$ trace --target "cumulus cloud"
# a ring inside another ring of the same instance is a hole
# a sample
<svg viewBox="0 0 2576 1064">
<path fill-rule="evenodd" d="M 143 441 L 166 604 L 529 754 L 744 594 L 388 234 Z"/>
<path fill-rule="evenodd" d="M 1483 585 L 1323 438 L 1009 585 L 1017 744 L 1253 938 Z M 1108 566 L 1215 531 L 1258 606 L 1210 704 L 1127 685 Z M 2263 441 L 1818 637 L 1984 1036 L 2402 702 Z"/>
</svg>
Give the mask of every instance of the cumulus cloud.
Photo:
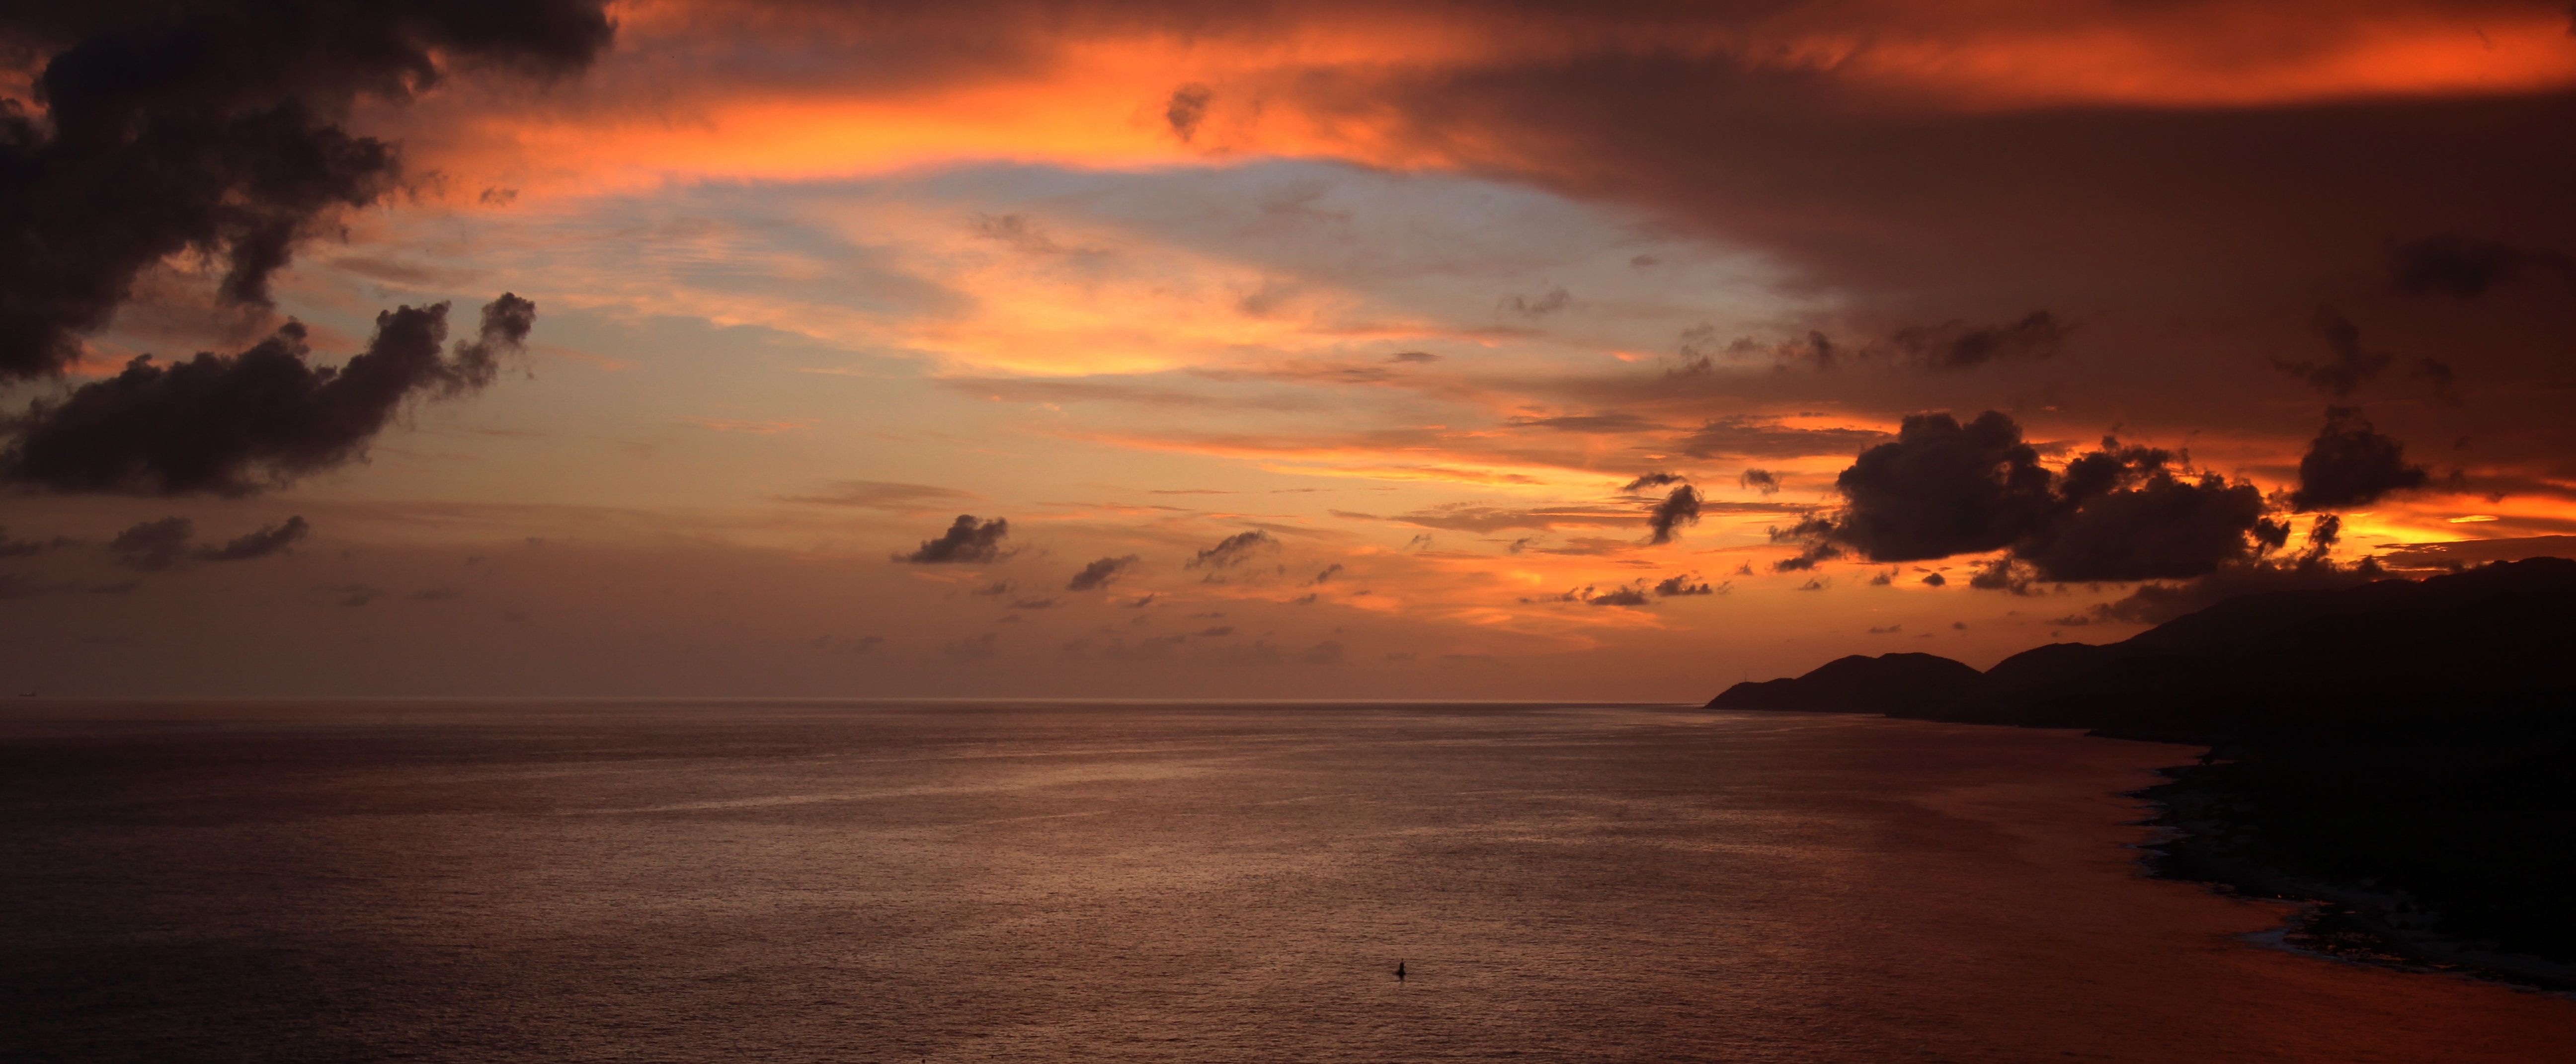
<svg viewBox="0 0 2576 1064">
<path fill-rule="evenodd" d="M 1583 600 L 1594 606 L 1615 607 L 1643 607 L 1651 604 L 1642 586 L 1622 586 L 1605 593 L 1589 597 Z"/>
<path fill-rule="evenodd" d="M 2266 511 L 2262 495 L 2251 483 L 2231 483 L 2217 473 L 2178 477 L 2168 466 L 2173 457 L 2160 449 L 2120 446 L 2108 439 L 2104 450 L 2079 457 L 2067 467 L 2052 519 L 2035 528 L 2013 546 L 2013 557 L 2031 564 L 2043 578 L 2054 581 L 2127 581 L 2198 576 L 2253 553 L 2248 538 Z"/>
<path fill-rule="evenodd" d="M 433 87 L 451 70 L 478 65 L 552 76 L 578 72 L 606 47 L 614 30 L 599 0 L 534 0 L 504 5 L 426 0 L 336 5 L 320 10 L 242 0 L 183 4 L 17 4 L 0 11 L 0 49 L 42 62 L 32 89 L 45 106 L 40 118 L 11 102 L 0 111 L 0 243 L 11 250 L 0 258 L 0 379 L 52 376 L 81 355 L 81 336 L 105 326 L 148 268 L 190 253 L 222 266 L 215 296 L 228 305 L 265 307 L 271 278 L 337 212 L 376 204 L 401 186 L 401 162 L 396 145 L 347 132 L 337 122 L 361 97 L 401 102 Z"/>
<path fill-rule="evenodd" d="M 2311 511 L 2364 506 L 2392 493 L 2422 488 L 2431 480 L 2428 470 L 2405 462 L 2403 443 L 2380 433 L 2353 408 L 2328 407 L 2326 424 L 2302 458 L 2299 467 L 2299 485 L 2291 500 L 2294 510 Z"/>
<path fill-rule="evenodd" d="M 895 561 L 916 564 L 971 563 L 989 563 L 1002 557 L 1001 541 L 1008 535 L 1008 521 L 1000 518 L 980 522 L 974 515 L 959 515 L 945 533 L 936 538 L 923 541 L 915 552 L 894 555 Z"/>
<path fill-rule="evenodd" d="M 1838 516 L 1804 521 L 1790 532 L 1823 544 L 1850 548 L 1877 562 L 1921 560 L 2002 549 L 2045 521 L 2054 503 L 2050 472 L 2040 465 L 2037 451 L 2022 440 L 2019 426 L 2003 413 L 1988 411 L 1965 426 L 1945 412 L 1904 417 L 1896 440 L 1866 449 L 1835 480 L 1848 505 Z"/>
<path fill-rule="evenodd" d="M 2124 581 L 2197 576 L 2279 544 L 2266 521 L 2266 501 L 2253 485 L 2181 469 L 2171 452 L 2104 439 L 2101 449 L 2078 456 L 2059 474 L 2044 468 L 2010 417 L 1991 410 L 1965 426 L 1943 413 L 1905 418 L 1896 441 L 1866 450 L 1836 480 L 1847 505 L 1773 535 L 1807 543 L 1807 551 L 1774 567 L 1786 571 L 1805 569 L 1848 550 L 1874 562 L 1910 561 L 2005 550 L 2010 554 L 1970 579 L 1973 587 L 2022 591 L 2033 581 Z"/>
<path fill-rule="evenodd" d="M 0 478 L 40 490 L 65 493 L 248 495 L 363 458 L 368 444 L 412 398 L 454 398 L 479 390 L 495 379 L 502 357 L 520 351 L 535 321 L 534 303 L 507 293 L 484 307 L 479 332 L 445 355 L 447 304 L 383 312 L 367 349 L 338 368 L 307 365 L 306 329 L 291 321 L 268 340 L 232 357 L 207 353 L 164 367 L 138 356 L 115 376 L 83 385 L 59 401 L 38 400 L 13 428 L 16 438 L 0 459 Z"/>
<path fill-rule="evenodd" d="M 1087 591 L 1106 586 L 1113 581 L 1118 574 L 1140 562 L 1140 556 L 1132 555 L 1117 557 L 1105 557 L 1088 564 L 1069 581 L 1067 587 L 1068 591 Z"/>
<path fill-rule="evenodd" d="M 1674 488 L 1666 498 L 1649 509 L 1648 520 L 1651 531 L 1650 544 L 1661 545 L 1671 542 L 1681 525 L 1698 523 L 1701 511 L 1701 499 L 1695 487 L 1686 484 Z"/>
<path fill-rule="evenodd" d="M 1694 583 L 1689 573 L 1666 578 L 1653 586 L 1653 593 L 1659 597 L 1703 596 L 1720 593 L 1719 589 L 1704 581 Z"/>
<path fill-rule="evenodd" d="M 1748 468 L 1739 477 L 1739 486 L 1755 490 L 1766 497 L 1777 493 L 1782 486 L 1779 476 L 1771 471 L 1755 468 Z"/>
<path fill-rule="evenodd" d="M 1260 552 L 1278 549 L 1278 541 L 1263 530 L 1253 530 L 1229 536 L 1214 546 L 1200 551 L 1184 568 L 1228 569 L 1241 564 Z"/>
</svg>

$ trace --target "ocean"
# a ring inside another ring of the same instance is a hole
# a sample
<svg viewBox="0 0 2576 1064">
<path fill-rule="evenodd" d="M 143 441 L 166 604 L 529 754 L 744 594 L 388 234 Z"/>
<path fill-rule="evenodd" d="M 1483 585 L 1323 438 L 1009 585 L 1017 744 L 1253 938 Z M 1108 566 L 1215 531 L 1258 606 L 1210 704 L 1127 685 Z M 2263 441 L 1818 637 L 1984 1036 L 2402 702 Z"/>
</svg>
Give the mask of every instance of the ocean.
<svg viewBox="0 0 2576 1064">
<path fill-rule="evenodd" d="M 2266 945 L 2288 910 L 2141 874 L 2138 789 L 2197 750 L 2044 731 L 1630 705 L 705 702 L 30 702 L 0 710 L 0 1058 L 16 1061 L 1576 1061 L 2545 1060 L 2576 1053 L 2576 1001 L 2457 978 L 2360 966 Z"/>
</svg>

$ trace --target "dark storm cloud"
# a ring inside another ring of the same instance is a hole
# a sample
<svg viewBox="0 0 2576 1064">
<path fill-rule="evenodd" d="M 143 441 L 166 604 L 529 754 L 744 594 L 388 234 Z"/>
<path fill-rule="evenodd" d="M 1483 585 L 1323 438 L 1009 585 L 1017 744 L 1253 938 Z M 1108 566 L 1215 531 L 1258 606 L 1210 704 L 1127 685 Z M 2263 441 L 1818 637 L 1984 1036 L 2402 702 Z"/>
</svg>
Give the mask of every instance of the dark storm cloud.
<svg viewBox="0 0 2576 1064">
<path fill-rule="evenodd" d="M 2355 102 L 2233 106 L 2055 106 L 1947 109 L 1869 97 L 1830 73 L 1752 58 L 1622 53 L 1480 70 L 1313 79 L 1307 91 L 1346 108 L 1367 104 L 1411 122 L 1406 141 L 1474 153 L 1572 192 L 1642 201 L 1774 251 L 1791 267 L 1844 289 L 1923 296 L 2028 291 L 2093 300 L 2137 283 L 2183 281 L 2192 295 L 2273 290 L 2284 276 L 2326 276 L 2381 250 L 2386 235 L 2476 227 L 2563 244 L 2576 144 L 2529 131 L 2568 128 L 2576 98 L 2565 94 L 2404 94 Z"/>
<path fill-rule="evenodd" d="M 475 392 L 494 380 L 501 357 L 520 351 L 536 317 L 533 303 L 507 293 L 484 307 L 479 334 L 444 356 L 447 304 L 382 312 L 368 348 L 339 368 L 309 366 L 304 327 L 292 321 L 270 339 L 232 357 L 207 353 L 165 367 L 139 356 L 115 376 L 84 385 L 59 401 L 39 401 L 11 428 L 17 439 L 0 458 L 0 479 L 42 491 L 169 495 L 190 494 L 247 495 L 363 458 L 369 441 L 413 398 L 451 398 Z"/>
<path fill-rule="evenodd" d="M 1848 506 L 1837 518 L 1815 519 L 1799 526 L 1835 545 L 1852 548 L 1874 562 L 1921 560 L 2002 549 L 2045 521 L 2054 502 L 2049 471 L 2040 466 L 2038 452 L 2022 440 L 2018 424 L 1999 412 L 1988 411 L 1964 427 L 1949 414 L 1923 414 L 1904 417 L 1896 440 L 1866 449 L 1835 481 Z"/>
<path fill-rule="evenodd" d="M 1227 537 L 1214 546 L 1200 551 L 1185 567 L 1223 569 L 1239 565 L 1261 551 L 1278 549 L 1279 542 L 1263 530 L 1254 530 Z"/>
<path fill-rule="evenodd" d="M 0 10 L 0 49 L 41 60 L 32 101 L 0 103 L 0 246 L 0 379 L 51 376 L 80 355 L 80 336 L 106 325 L 143 271 L 172 256 L 194 252 L 223 264 L 216 297 L 234 305 L 266 306 L 269 279 L 335 211 L 372 205 L 397 188 L 402 176 L 395 146 L 341 129 L 338 118 L 362 97 L 403 101 L 435 86 L 447 66 L 480 64 L 547 76 L 577 72 L 607 45 L 613 30 L 598 0 L 537 0 L 508 4 L 447 0 L 146 2 L 10 4 Z"/>
<path fill-rule="evenodd" d="M 1971 587 L 2026 591 L 2031 581 L 2126 581 L 2199 576 L 2277 545 L 2287 531 L 2267 522 L 2264 498 L 2253 485 L 2178 469 L 2170 452 L 2104 439 L 2102 449 L 2076 457 L 2061 474 L 2046 470 L 2011 418 L 1991 410 L 1965 426 L 1944 413 L 1906 417 L 1896 441 L 1863 452 L 1835 483 L 1847 502 L 1843 510 L 1804 521 L 1776 537 L 1806 541 L 1808 551 L 1777 566 L 1784 571 L 1800 570 L 1849 550 L 1872 562 L 1920 560 L 2009 549 L 2010 554 L 1971 578 Z"/>
<path fill-rule="evenodd" d="M 2299 486 L 2292 496 L 2292 507 L 2300 512 L 2365 506 L 2395 492 L 2419 489 L 2431 482 L 2428 470 L 2405 462 L 2403 443 L 2380 433 L 2353 408 L 2328 407 L 2326 424 L 2299 462 Z"/>
<path fill-rule="evenodd" d="M 2345 396 L 2387 368 L 2394 356 L 2388 353 L 2367 350 L 2362 341 L 2359 328 L 2339 312 L 2330 307 L 2319 307 L 2312 318 L 2311 328 L 2327 347 L 2331 357 L 2323 360 L 2291 360 L 2276 358 L 2273 365 L 2325 393 L 2338 397 Z"/>
<path fill-rule="evenodd" d="M 2037 580 L 2030 567 L 2008 557 L 1993 560 L 1976 568 L 1970 576 L 1969 587 L 1982 590 L 2000 590 L 2016 595 L 2031 595 Z"/>
<path fill-rule="evenodd" d="M 1680 526 L 1697 523 L 1701 515 L 1701 499 L 1696 489 L 1688 484 L 1674 488 L 1664 500 L 1651 507 L 1648 513 L 1648 521 L 1651 532 L 1650 543 L 1654 545 L 1668 544 L 1675 537 Z"/>
<path fill-rule="evenodd" d="M 2319 515 L 2311 525 L 2308 537 L 2312 550 L 2321 556 L 2340 540 L 2342 518 L 2338 515 Z"/>
<path fill-rule="evenodd" d="M 2468 89 L 2430 64 L 2392 63 L 2380 46 L 2390 25 L 2428 27 L 2407 49 L 2468 40 L 2483 11 L 2420 0 L 2276 10 L 2212 3 L 2009 5 L 1968 19 L 1948 5 L 1698 4 L 1526 5 L 1481 18 L 1452 5 L 1120 3 L 1074 0 L 1034 14 L 1012 2 L 866 8 L 868 35 L 904 52 L 903 75 L 928 83 L 1009 65 L 1058 62 L 1056 43 L 1111 26 L 1119 39 L 1272 40 L 1304 20 L 1326 26 L 1354 11 L 1546 44 L 1373 62 L 1289 64 L 1275 81 L 1217 81 L 1207 104 L 1165 98 L 1177 80 L 1140 89 L 1136 109 L 1214 142 L 1220 114 L 1305 114 L 1364 162 L 1517 178 L 1584 200 L 1644 208 L 1660 228 L 1759 252 L 1800 291 L 1834 293 L 1836 318 L 1880 325 L 1957 320 L 2003 337 L 2042 306 L 2063 326 L 2081 314 L 2095 358 L 2052 360 L 2047 405 L 2120 403 L 2124 418 L 2242 430 L 2255 422 L 2247 389 L 2209 390 L 2212 374 L 2238 370 L 2319 300 L 2383 295 L 2388 239 L 2456 232 L 2509 238 L 2520 246 L 2576 247 L 2576 139 L 2533 133 L 2576 128 L 2576 93 L 2499 79 Z M 2500 344 L 2454 357 L 2464 378 L 2499 379 L 2492 362 L 2536 355 Z M 815 63 L 777 77 L 880 79 L 885 63 Z M 1984 346 L 1925 343 L 1927 364 L 1970 365 Z M 1948 394 L 1878 401 L 1871 411 L 1974 401 Z M 2372 325 L 2381 347 L 2431 350 L 2395 326 Z M 1958 64 L 1921 64 L 1921 48 L 1962 57 Z"/>
<path fill-rule="evenodd" d="M 941 536 L 922 542 L 916 551 L 893 556 L 895 561 L 914 564 L 985 563 L 994 561 L 1002 556 L 1001 542 L 1008 534 L 1008 521 L 1000 518 L 980 522 L 974 515 L 959 515 Z"/>
<path fill-rule="evenodd" d="M 1067 591 L 1085 591 L 1107 586 L 1122 571 L 1141 562 L 1140 556 L 1132 555 L 1117 557 L 1105 557 L 1088 564 L 1068 582 Z"/>
<path fill-rule="evenodd" d="M 2055 518 L 2013 545 L 2014 558 L 2030 563 L 2043 578 L 2054 581 L 2124 581 L 2196 577 L 2251 554 L 2248 537 L 2266 510 L 2261 493 L 2251 483 L 2231 483 L 2215 472 L 2192 478 L 2166 470 L 2161 452 L 2150 452 L 2154 457 L 2144 461 L 2128 460 L 2114 475 L 2113 486 L 2083 496 L 2068 491 Z M 2107 451 L 2077 461 L 2110 457 Z"/>
<path fill-rule="evenodd" d="M 1747 468 L 1739 477 L 1739 485 L 1756 491 L 1765 496 L 1775 494 L 1782 488 L 1778 475 L 1770 471 L 1754 468 Z"/>
<path fill-rule="evenodd" d="M 2576 265 L 2563 253 L 2450 234 L 2439 234 L 2392 245 L 2389 252 L 2391 281 L 2398 290 L 2412 294 L 2443 294 L 2469 300 L 2479 297 L 2495 286 L 2543 267 L 2566 273 Z"/>
</svg>

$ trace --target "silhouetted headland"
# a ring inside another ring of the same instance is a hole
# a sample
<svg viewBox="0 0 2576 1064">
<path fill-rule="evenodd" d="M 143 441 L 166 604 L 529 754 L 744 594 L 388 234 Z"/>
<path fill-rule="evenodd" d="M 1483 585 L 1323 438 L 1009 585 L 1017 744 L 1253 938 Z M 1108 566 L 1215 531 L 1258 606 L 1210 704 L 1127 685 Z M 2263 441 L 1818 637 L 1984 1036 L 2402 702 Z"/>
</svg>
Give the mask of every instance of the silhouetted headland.
<svg viewBox="0 0 2576 1064">
<path fill-rule="evenodd" d="M 2112 645 L 2052 644 L 2011 656 L 1984 672 L 1924 653 L 1844 657 L 1797 678 L 1736 684 L 1710 702 L 1711 708 L 1869 713 L 1941 721 L 2085 728 L 2098 735 L 2210 746 L 2202 764 L 2168 770 L 2172 782 L 2147 790 L 2182 836 L 2162 847 L 2159 871 L 2252 893 L 2321 903 L 2293 939 L 2331 952 L 2473 967 L 2547 985 L 2576 986 L 2576 910 L 2563 902 L 2576 888 L 2576 662 L 2576 560 L 2538 557 L 2417 580 L 2390 579 L 2341 589 L 2239 595 Z"/>
</svg>

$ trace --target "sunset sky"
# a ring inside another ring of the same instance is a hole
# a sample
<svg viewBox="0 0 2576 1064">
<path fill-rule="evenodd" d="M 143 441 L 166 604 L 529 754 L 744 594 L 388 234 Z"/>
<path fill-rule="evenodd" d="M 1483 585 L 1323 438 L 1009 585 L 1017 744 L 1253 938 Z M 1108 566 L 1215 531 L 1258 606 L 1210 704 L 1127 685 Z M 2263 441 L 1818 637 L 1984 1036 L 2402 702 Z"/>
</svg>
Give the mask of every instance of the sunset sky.
<svg viewBox="0 0 2576 1064">
<path fill-rule="evenodd" d="M 2365 558 L 2397 571 L 2569 550 L 2576 490 L 2576 16 L 2565 2 L 2337 2 L 1202 3 L 401 2 L 365 7 L 248 1 L 77 5 L 3 15 L 0 375 L 11 443 L 0 469 L 0 667 L 16 690 L 66 695 L 780 695 L 1703 700 L 1735 680 L 1796 674 L 1841 654 L 1923 650 L 1981 665 L 2049 640 L 2115 641 L 2226 589 L 2351 581 Z M 315 369 L 376 349 L 389 377 L 301 377 L 275 336 L 293 320 Z M 417 309 L 446 303 L 444 349 Z"/>
</svg>

